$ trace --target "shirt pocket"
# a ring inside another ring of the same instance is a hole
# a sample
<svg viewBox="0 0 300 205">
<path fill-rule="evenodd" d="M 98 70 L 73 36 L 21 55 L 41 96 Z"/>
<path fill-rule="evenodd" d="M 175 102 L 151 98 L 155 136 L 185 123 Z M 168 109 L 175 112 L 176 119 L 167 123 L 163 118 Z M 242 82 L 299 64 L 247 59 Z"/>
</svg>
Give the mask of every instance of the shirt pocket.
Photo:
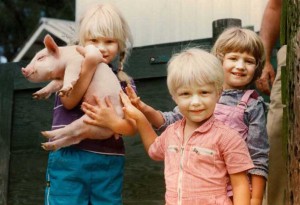
<svg viewBox="0 0 300 205">
<path fill-rule="evenodd" d="M 216 151 L 212 148 L 208 147 L 196 146 L 192 146 L 190 151 L 187 165 L 189 170 L 191 171 L 191 173 L 197 176 L 203 176 L 207 177 L 215 173 L 216 153 Z"/>
<path fill-rule="evenodd" d="M 165 174 L 169 175 L 173 175 L 177 173 L 179 168 L 180 158 L 180 147 L 176 145 L 169 145 L 167 148 L 166 152 L 165 163 Z"/>
</svg>

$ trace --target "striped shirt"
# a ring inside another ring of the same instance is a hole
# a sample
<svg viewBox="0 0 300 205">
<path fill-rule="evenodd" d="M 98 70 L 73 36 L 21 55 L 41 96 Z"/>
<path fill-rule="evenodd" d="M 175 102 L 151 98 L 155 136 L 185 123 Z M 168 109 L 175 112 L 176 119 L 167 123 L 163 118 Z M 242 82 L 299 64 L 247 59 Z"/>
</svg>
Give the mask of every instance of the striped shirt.
<svg viewBox="0 0 300 205">
<path fill-rule="evenodd" d="M 125 154 L 125 150 L 124 143 L 122 138 L 119 138 L 117 141 L 113 136 L 108 139 L 102 140 L 88 139 L 82 140 L 79 144 L 73 145 L 75 147 L 84 150 L 103 154 L 114 155 L 123 155 Z M 52 130 L 62 128 L 83 116 L 84 114 L 80 107 L 81 103 L 71 110 L 65 109 L 59 97 L 56 93 L 53 113 Z M 120 82 L 123 91 L 126 86 L 126 82 Z M 136 89 L 133 80 L 132 82 L 132 86 L 135 90 Z"/>
</svg>

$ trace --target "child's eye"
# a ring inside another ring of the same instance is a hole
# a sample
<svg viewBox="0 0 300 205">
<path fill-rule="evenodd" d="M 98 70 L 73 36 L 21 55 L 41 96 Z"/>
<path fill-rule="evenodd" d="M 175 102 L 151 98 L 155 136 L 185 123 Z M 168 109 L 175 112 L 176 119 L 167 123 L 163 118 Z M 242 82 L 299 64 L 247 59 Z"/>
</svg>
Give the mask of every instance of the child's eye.
<svg viewBox="0 0 300 205">
<path fill-rule="evenodd" d="M 255 65 L 256 64 L 255 60 L 246 60 L 246 64 L 247 63 L 251 65 Z"/>
<path fill-rule="evenodd" d="M 184 96 L 188 95 L 188 92 L 185 92 L 181 93 L 182 96 Z"/>
<path fill-rule="evenodd" d="M 229 57 L 229 60 L 236 61 L 238 59 L 235 57 Z"/>
<path fill-rule="evenodd" d="M 177 94 L 180 96 L 188 96 L 189 94 L 189 92 L 184 92 L 184 91 Z"/>
<path fill-rule="evenodd" d="M 96 43 L 97 41 L 98 40 L 93 38 L 91 39 L 87 40 L 91 42 L 93 43 Z"/>
<path fill-rule="evenodd" d="M 201 91 L 201 95 L 202 95 L 206 96 L 210 94 L 212 92 L 207 91 L 203 90 L 205 91 Z"/>
<path fill-rule="evenodd" d="M 115 43 L 116 41 L 112 39 L 108 39 L 110 40 L 106 40 L 107 45 L 108 44 Z"/>
</svg>

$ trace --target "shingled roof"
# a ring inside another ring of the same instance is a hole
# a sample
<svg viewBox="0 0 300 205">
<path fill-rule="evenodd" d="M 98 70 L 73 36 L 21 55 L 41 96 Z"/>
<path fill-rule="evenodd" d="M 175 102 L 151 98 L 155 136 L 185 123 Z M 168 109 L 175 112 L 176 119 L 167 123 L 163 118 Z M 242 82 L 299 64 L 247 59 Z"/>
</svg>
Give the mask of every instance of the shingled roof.
<svg viewBox="0 0 300 205">
<path fill-rule="evenodd" d="M 50 34 L 60 46 L 65 45 L 70 43 L 74 40 L 75 26 L 75 22 L 73 21 L 64 20 L 51 18 L 47 18 L 43 17 L 42 19 L 41 17 L 39 24 L 37 28 L 27 41 L 26 41 L 24 45 L 21 49 L 17 54 L 13 60 L 13 62 L 18 62 L 22 60 L 29 60 L 34 56 L 36 52 L 44 47 L 43 41 L 44 37 L 46 34 Z"/>
</svg>

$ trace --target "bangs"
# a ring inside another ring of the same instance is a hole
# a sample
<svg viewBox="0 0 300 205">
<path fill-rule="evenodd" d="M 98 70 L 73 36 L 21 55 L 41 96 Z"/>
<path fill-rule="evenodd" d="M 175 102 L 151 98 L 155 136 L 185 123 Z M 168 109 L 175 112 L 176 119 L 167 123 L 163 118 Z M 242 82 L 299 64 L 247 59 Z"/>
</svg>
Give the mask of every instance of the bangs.
<svg viewBox="0 0 300 205">
<path fill-rule="evenodd" d="M 85 26 L 82 26 L 82 30 L 85 30 L 85 33 L 84 38 L 86 39 L 93 38 L 106 37 L 119 39 L 120 37 L 115 34 L 114 29 L 110 29 L 114 27 L 113 22 L 109 21 L 108 21 L 105 19 L 95 18 L 95 20 L 94 21 L 90 21 L 85 24 Z"/>
<path fill-rule="evenodd" d="M 180 67 L 176 69 L 178 72 L 176 76 L 176 72 L 174 78 L 177 83 L 178 87 L 183 86 L 191 86 L 196 84 L 199 85 L 205 84 L 213 82 L 213 78 L 212 80 L 211 75 L 207 69 L 203 69 L 204 66 L 205 68 L 205 64 L 200 60 L 202 59 L 191 58 L 193 59 L 183 59 L 177 66 Z"/>
<path fill-rule="evenodd" d="M 180 87 L 184 86 L 191 87 L 189 86 L 209 84 L 213 83 L 216 87 L 216 89 L 221 89 L 223 82 L 223 70 L 221 65 L 218 59 L 213 56 L 212 55 L 198 49 L 189 49 L 183 53 L 179 56 L 175 55 L 173 59 L 168 66 L 168 72 L 167 81 L 169 89 L 171 95 Z"/>
<path fill-rule="evenodd" d="M 241 40 L 236 40 L 236 38 L 232 38 L 229 40 L 228 40 L 227 44 L 224 48 L 224 50 L 222 53 L 236 52 L 243 53 L 245 52 L 253 56 L 258 52 L 256 48 L 257 48 L 257 45 L 253 45 L 253 40 L 250 40 L 250 39 L 243 36 L 244 38 L 239 39 Z"/>
</svg>

